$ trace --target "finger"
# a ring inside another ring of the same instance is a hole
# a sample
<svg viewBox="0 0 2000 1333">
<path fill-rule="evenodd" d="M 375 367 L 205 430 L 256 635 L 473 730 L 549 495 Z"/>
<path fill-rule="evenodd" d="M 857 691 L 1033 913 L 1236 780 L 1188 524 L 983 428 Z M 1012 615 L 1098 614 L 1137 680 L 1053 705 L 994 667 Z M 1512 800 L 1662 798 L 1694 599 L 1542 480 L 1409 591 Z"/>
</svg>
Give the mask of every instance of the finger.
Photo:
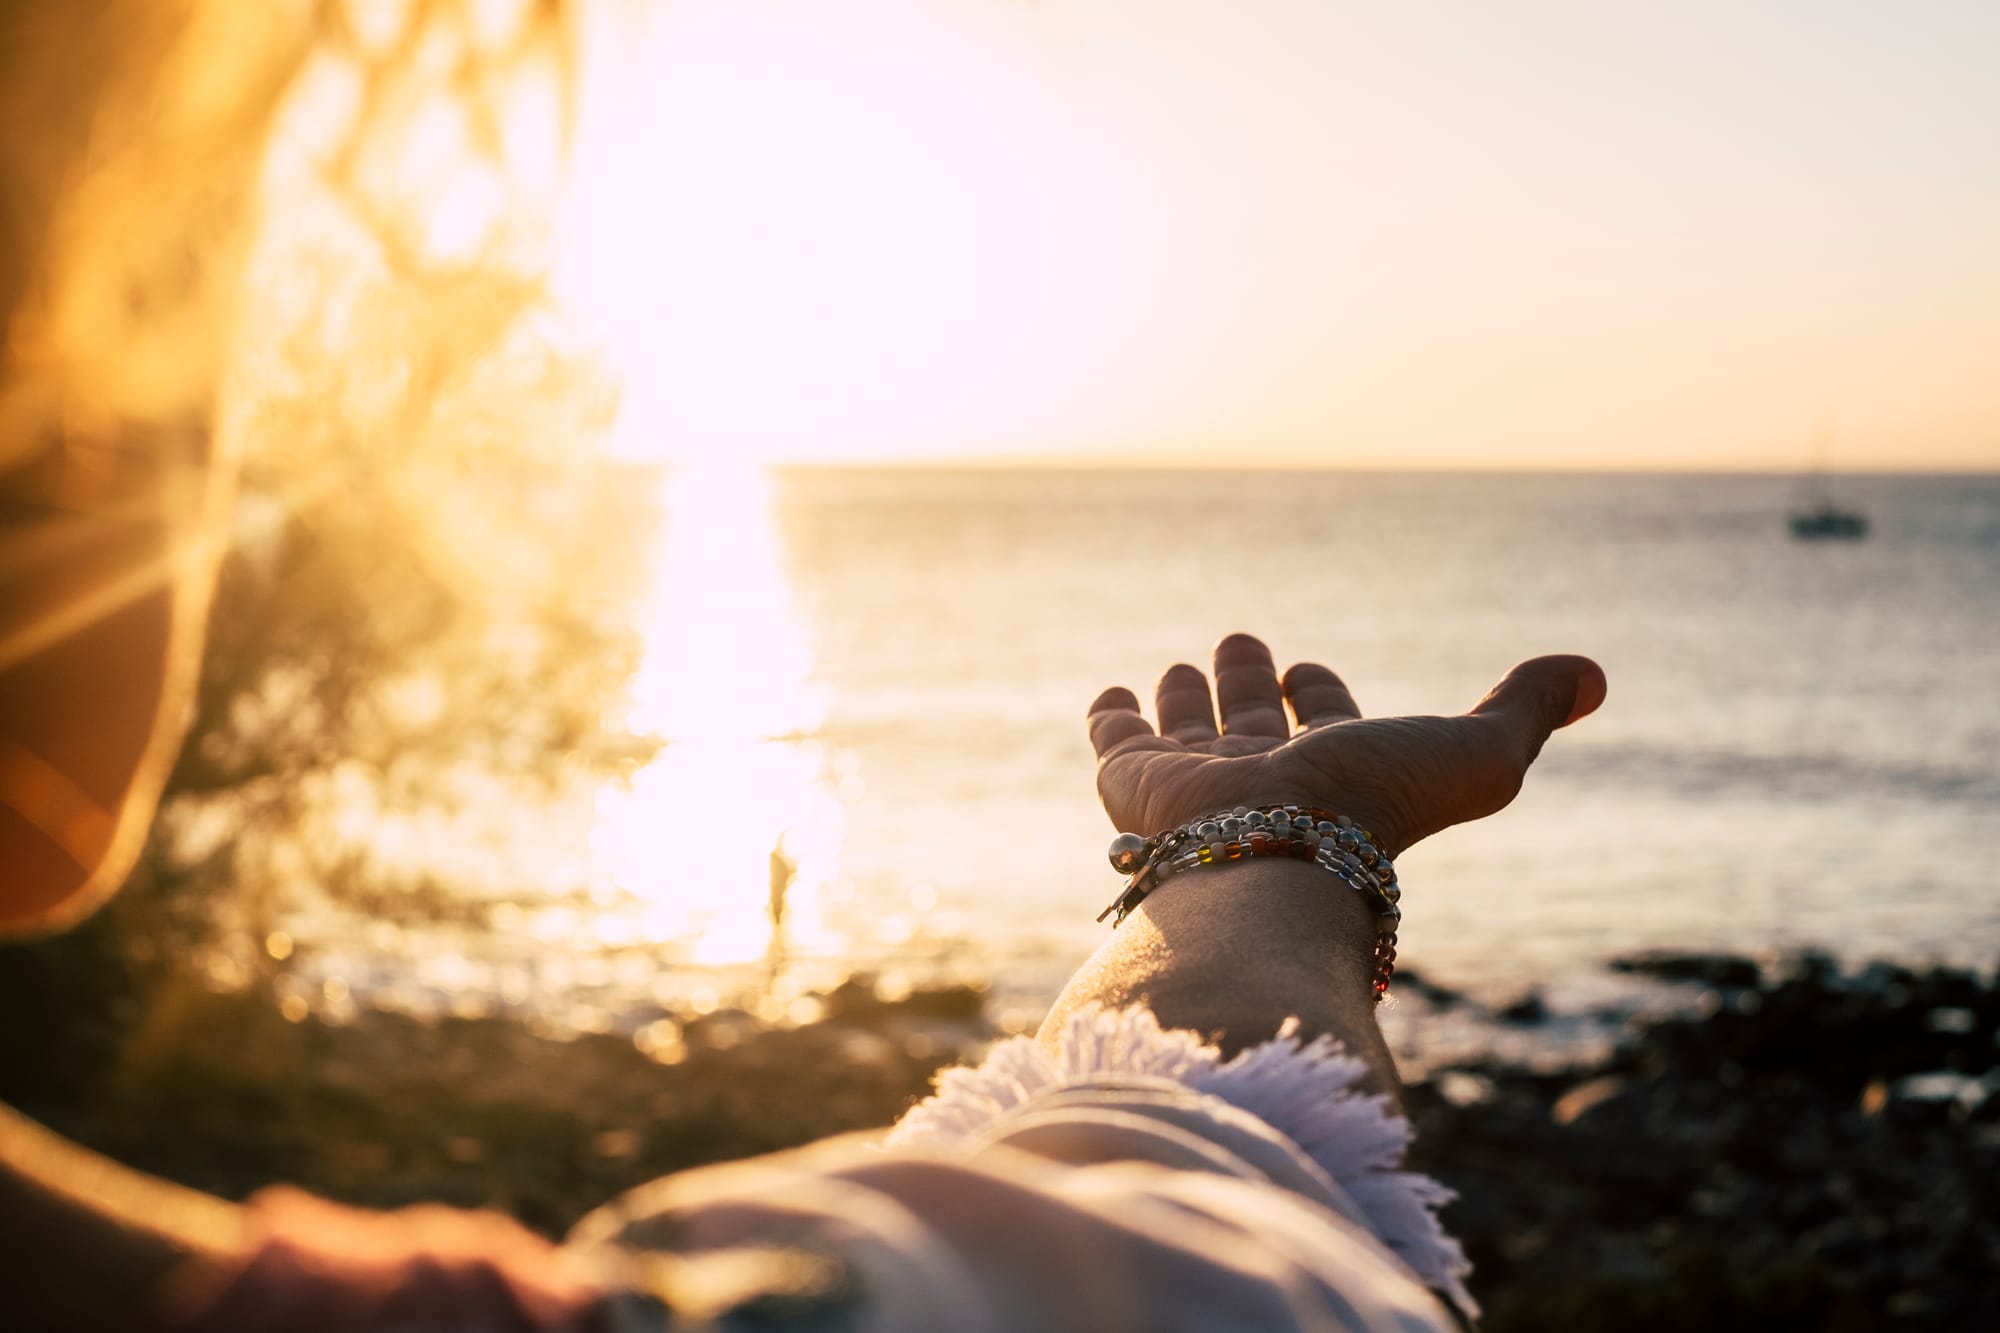
<svg viewBox="0 0 2000 1333">
<path fill-rule="evenodd" d="M 1188 664 L 1177 664 L 1168 669 L 1159 682 L 1156 694 L 1157 713 L 1161 733 L 1188 746 L 1213 742 L 1219 735 L 1208 678 L 1198 669 Z"/>
<path fill-rule="evenodd" d="M 1223 731 L 1231 735 L 1285 738 L 1291 734 L 1271 653 L 1260 640 L 1245 634 L 1231 634 L 1219 643 L 1214 651 L 1215 681 L 1221 707 Z"/>
<path fill-rule="evenodd" d="M 1524 764 L 1533 762 L 1550 733 L 1596 710 L 1606 698 L 1607 683 L 1602 669 L 1590 659 L 1571 654 L 1534 658 L 1515 667 L 1470 712 L 1476 716 L 1490 717 L 1500 722 Z"/>
<path fill-rule="evenodd" d="M 1299 663 L 1286 672 L 1281 686 L 1301 726 L 1312 727 L 1359 718 L 1361 713 L 1351 693 L 1341 679 L 1329 669 L 1317 663 Z"/>
<path fill-rule="evenodd" d="M 1088 726 L 1093 750 L 1100 760 L 1115 746 L 1134 737 L 1155 735 L 1153 730 L 1140 713 L 1137 699 L 1129 689 L 1114 687 L 1103 692 L 1092 704 L 1088 716 Z"/>
</svg>

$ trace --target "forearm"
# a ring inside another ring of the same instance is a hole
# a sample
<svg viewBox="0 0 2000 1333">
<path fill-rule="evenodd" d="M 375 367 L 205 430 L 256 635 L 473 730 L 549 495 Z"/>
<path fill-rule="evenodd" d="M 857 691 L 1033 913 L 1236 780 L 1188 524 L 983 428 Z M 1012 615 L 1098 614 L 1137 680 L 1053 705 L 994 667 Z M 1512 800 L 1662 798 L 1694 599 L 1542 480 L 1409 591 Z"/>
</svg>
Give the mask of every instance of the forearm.
<svg viewBox="0 0 2000 1333">
<path fill-rule="evenodd" d="M 64 1140 L 0 1104 L 0 1280 L 5 1282 L 9 1312 L 20 1315 L 22 1328 L 100 1327 L 145 1329 L 171 1321 L 178 1299 L 195 1295 L 203 1265 L 220 1272 L 245 1250 L 249 1240 L 242 1210 L 222 1200 L 134 1172 Z"/>
<path fill-rule="evenodd" d="M 1396 1095 L 1396 1071 L 1374 1017 L 1372 974 L 1375 915 L 1362 896 L 1313 864 L 1273 859 L 1245 860 L 1179 876 L 1153 891 L 1069 981 L 1041 1030 L 1046 1044 L 1070 1012 L 1089 1003 L 1117 1006 L 1145 1003 L 1165 1027 L 1194 1029 L 1230 1053 L 1273 1036 L 1287 1017 L 1298 1017 L 1302 1036 L 1331 1035 L 1370 1066 L 1372 1087 Z"/>
</svg>

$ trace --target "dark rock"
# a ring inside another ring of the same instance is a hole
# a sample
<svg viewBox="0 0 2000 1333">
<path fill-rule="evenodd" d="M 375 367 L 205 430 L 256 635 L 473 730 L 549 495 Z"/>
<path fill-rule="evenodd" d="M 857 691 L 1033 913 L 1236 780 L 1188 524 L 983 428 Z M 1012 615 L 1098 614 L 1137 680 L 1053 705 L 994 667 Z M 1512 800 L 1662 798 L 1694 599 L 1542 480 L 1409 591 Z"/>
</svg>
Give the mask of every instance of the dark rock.
<svg viewBox="0 0 2000 1333">
<path fill-rule="evenodd" d="M 878 1022 L 886 1019 L 955 1022 L 978 1022 L 984 1012 L 985 988 L 971 985 L 920 986 L 889 1000 L 881 994 L 873 977 L 859 974 L 844 982 L 825 996 L 827 1018 L 852 1022 Z"/>
<path fill-rule="evenodd" d="M 1623 956 L 1612 960 L 1609 965 L 1612 971 L 1670 981 L 1693 981 L 1719 988 L 1736 989 L 1757 987 L 1761 978 L 1761 970 L 1754 960 L 1736 955 L 1689 953 L 1661 950 Z"/>
<path fill-rule="evenodd" d="M 1414 969 L 1399 966 L 1394 977 L 1395 992 L 1404 997 L 1420 997 L 1436 1009 L 1448 1009 L 1466 1002 L 1467 997 L 1461 992 L 1439 984 Z"/>
<path fill-rule="evenodd" d="M 1548 1010 L 1545 1002 L 1538 992 L 1531 991 L 1495 1010 L 1495 1016 L 1501 1021 L 1509 1024 L 1526 1026 L 1543 1023 L 1548 1017 Z"/>
<path fill-rule="evenodd" d="M 1473 1287 L 1487 1308 L 1486 1329 L 1920 1329 L 2000 1326 L 2000 1289 L 1989 1278 L 2000 1258 L 2000 1051 L 1987 1036 L 1997 988 L 1962 972 L 1878 966 L 1845 977 L 1822 956 L 1783 962 L 1711 1013 L 1644 1023 L 1606 1060 L 1552 1077 L 1485 1063 L 1476 1072 L 1491 1094 L 1472 1101 L 1417 1083 L 1405 1099 L 1419 1130 L 1414 1159 L 1460 1192 L 1446 1216 L 1478 1266 Z M 1669 974 L 1721 988 L 1744 978 L 1743 971 L 1673 963 Z M 1466 1077 L 1466 1065 L 1438 1077 Z"/>
</svg>

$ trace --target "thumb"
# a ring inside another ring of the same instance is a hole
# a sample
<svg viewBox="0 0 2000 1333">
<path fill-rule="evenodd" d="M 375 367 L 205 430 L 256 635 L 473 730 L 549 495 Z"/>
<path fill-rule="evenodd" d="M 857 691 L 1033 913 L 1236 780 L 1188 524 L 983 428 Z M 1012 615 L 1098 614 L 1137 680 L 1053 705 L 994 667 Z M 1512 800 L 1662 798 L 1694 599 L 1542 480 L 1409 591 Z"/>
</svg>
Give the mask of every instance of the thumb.
<svg viewBox="0 0 2000 1333">
<path fill-rule="evenodd" d="M 1527 763 L 1533 762 L 1550 733 L 1596 710 L 1606 698 L 1607 682 L 1603 670 L 1589 658 L 1573 655 L 1553 655 L 1532 659 L 1515 666 L 1471 711 L 1473 715 L 1493 717 L 1503 725 Z"/>
</svg>

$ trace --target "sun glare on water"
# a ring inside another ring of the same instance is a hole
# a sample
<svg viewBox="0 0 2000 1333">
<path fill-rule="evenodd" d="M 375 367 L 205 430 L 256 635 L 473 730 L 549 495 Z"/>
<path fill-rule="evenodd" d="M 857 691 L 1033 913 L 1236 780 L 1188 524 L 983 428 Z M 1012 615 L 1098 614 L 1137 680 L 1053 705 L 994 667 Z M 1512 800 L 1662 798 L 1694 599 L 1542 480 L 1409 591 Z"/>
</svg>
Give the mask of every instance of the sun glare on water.
<svg viewBox="0 0 2000 1333">
<path fill-rule="evenodd" d="M 645 656 L 629 688 L 629 728 L 664 741 L 658 756 L 623 786 L 606 790 L 598 800 L 590 853 L 603 890 L 632 910 L 613 909 L 598 922 L 606 943 L 659 942 L 685 947 L 690 962 L 735 965 L 771 956 L 774 945 L 811 952 L 828 950 L 817 909 L 834 868 L 841 808 L 828 787 L 819 730 L 825 704 L 812 678 L 810 638 L 794 609 L 771 507 L 772 480 L 756 458 L 729 444 L 687 436 L 685 403 L 712 394 L 668 330 L 685 324 L 687 301 L 716 295 L 687 290 L 684 272 L 668 263 L 677 182 L 653 165 L 646 139 L 662 114 L 656 68 L 659 18 L 598 6 L 583 35 L 591 78 L 583 85 L 554 288 L 619 382 L 620 412 L 607 446 L 613 456 L 660 475 L 660 534 L 647 558 L 652 590 L 636 612 Z M 736 395 L 745 411 L 782 393 L 781 365 L 742 366 Z"/>
<path fill-rule="evenodd" d="M 825 786 L 823 749 L 814 738 L 824 712 L 804 628 L 794 612 L 772 520 L 769 476 L 750 465 L 695 462 L 666 473 L 661 494 L 662 530 L 651 559 L 654 588 L 637 613 L 646 649 L 630 688 L 630 729 L 665 741 L 660 753 L 625 786 L 607 789 L 599 798 L 591 851 L 603 882 L 636 909 L 602 919 L 601 933 L 635 931 L 642 941 L 685 942 L 691 962 L 714 965 L 752 962 L 770 953 L 779 920 L 787 945 L 819 947 L 817 909 L 839 838 L 839 806 Z"/>
<path fill-rule="evenodd" d="M 274 142 L 254 320 L 245 347 L 281 346 L 299 328 L 327 344 L 316 358 L 355 438 L 384 442 L 375 471 L 409 477 L 407 510 L 428 551 L 499 601 L 528 589 L 580 601 L 642 589 L 630 613 L 643 653 L 609 728 L 659 740 L 658 753 L 622 782 L 591 768 L 557 798 L 498 816 L 482 887 L 532 898 L 539 884 L 586 890 L 521 917 L 521 932 L 545 945 L 726 967 L 779 957 L 837 963 L 860 939 L 825 925 L 851 891 L 840 856 L 842 806 L 820 730 L 826 705 L 786 572 L 767 464 L 926 455 L 981 446 L 953 423 L 1016 436 L 1062 402 L 1105 330 L 1048 314 L 1094 272 L 1071 228 L 1040 218 L 1041 201 L 1093 175 L 1046 90 L 1017 58 L 1018 15 L 991 32 L 911 0 L 888 0 L 874 18 L 704 1 L 665 8 L 585 0 L 543 24 L 543 9 L 502 0 L 441 12 L 385 0 L 308 63 Z M 536 504 L 518 504 L 468 538 L 452 526 L 452 486 L 485 499 L 503 474 L 554 490 L 606 461 L 636 486 L 659 487 L 651 549 L 626 551 L 610 518 L 586 560 L 538 544 Z M 444 814 L 405 838 L 411 870 L 454 866 L 464 831 Z M 979 190 L 953 187 L 936 169 L 972 146 L 980 154 Z M 380 809 L 354 804 L 351 841 L 390 846 Z M 608 381 L 616 390 L 616 422 L 565 407 Z M 279 379 L 259 351 L 239 378 L 252 405 Z M 481 72 L 476 97 L 438 80 L 458 62 Z M 573 376 L 538 380 L 532 343 Z M 431 382 L 467 389 L 443 408 Z"/>
</svg>

